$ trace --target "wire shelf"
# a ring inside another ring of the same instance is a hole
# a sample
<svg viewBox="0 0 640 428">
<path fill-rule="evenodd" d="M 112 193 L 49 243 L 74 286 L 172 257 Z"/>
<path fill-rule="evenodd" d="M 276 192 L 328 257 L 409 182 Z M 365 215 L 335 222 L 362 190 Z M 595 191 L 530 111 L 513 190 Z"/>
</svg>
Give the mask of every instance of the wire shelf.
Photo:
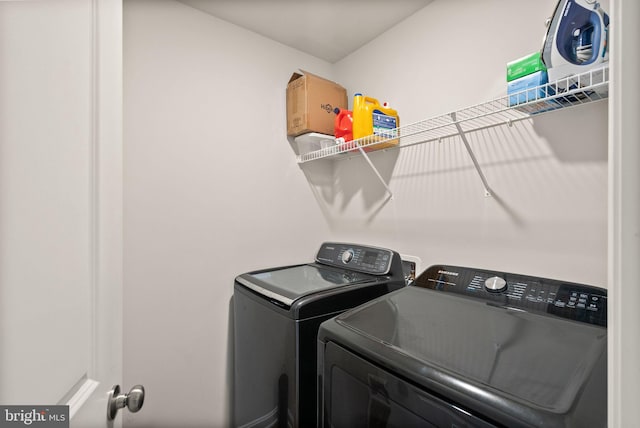
<svg viewBox="0 0 640 428">
<path fill-rule="evenodd" d="M 426 143 L 506 124 L 510 125 L 515 122 L 530 118 L 534 115 L 605 99 L 608 95 L 609 69 L 605 66 L 581 74 L 568 77 L 543 85 L 531 88 L 480 104 L 387 131 L 387 135 L 379 136 L 370 136 L 347 142 L 342 142 L 296 156 L 299 164 L 350 153 L 375 150 L 383 148 L 401 148 Z"/>
</svg>

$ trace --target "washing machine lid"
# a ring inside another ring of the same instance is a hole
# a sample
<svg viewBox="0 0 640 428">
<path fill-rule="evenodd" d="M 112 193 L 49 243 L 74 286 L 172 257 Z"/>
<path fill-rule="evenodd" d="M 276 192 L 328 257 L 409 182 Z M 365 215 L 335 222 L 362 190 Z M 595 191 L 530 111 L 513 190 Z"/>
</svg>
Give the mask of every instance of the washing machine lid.
<svg viewBox="0 0 640 428">
<path fill-rule="evenodd" d="M 317 264 L 305 264 L 271 269 L 240 275 L 236 281 L 263 296 L 289 307 L 297 300 L 303 297 L 344 286 L 378 280 L 375 276 L 349 270 L 327 267 Z"/>
<path fill-rule="evenodd" d="M 607 336 L 605 327 L 549 316 L 545 316 L 447 293 L 412 286 L 404 288 L 338 316 L 325 330 L 321 339 L 342 343 L 371 359 L 392 367 L 404 376 L 441 393 L 457 392 L 486 403 L 505 412 L 510 412 L 514 402 L 522 404 L 525 409 L 540 409 L 541 413 L 564 415 L 577 407 L 576 402 L 597 368 L 604 379 L 603 393 L 606 404 L 606 360 Z M 531 418 L 538 417 L 533 410 Z"/>
</svg>

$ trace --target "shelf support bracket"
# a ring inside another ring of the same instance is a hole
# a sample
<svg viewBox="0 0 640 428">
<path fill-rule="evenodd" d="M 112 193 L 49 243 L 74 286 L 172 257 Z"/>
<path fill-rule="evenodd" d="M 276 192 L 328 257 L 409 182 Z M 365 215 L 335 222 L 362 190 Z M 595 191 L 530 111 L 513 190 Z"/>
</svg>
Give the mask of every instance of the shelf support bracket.
<svg viewBox="0 0 640 428">
<path fill-rule="evenodd" d="M 363 147 L 358 144 L 358 149 L 368 164 L 375 174 L 386 190 L 390 197 L 389 200 L 393 199 L 393 194 L 392 192 L 383 178 L 375 166 L 370 159 L 366 152 L 364 151 Z"/>
<path fill-rule="evenodd" d="M 450 116 L 457 130 L 459 135 L 462 140 L 478 174 L 481 180 L 484 187 L 486 197 L 492 196 L 492 192 L 485 177 L 479 164 L 473 152 L 467 139 L 464 131 L 461 127 L 459 122 L 456 119 L 456 112 L 451 112 Z"/>
</svg>

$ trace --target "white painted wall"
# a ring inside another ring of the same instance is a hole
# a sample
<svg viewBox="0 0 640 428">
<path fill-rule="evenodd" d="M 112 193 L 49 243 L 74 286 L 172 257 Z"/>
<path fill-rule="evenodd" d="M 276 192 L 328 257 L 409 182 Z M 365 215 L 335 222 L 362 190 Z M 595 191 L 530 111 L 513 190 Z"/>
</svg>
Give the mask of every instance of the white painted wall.
<svg viewBox="0 0 640 428">
<path fill-rule="evenodd" d="M 468 138 L 495 196 L 485 198 L 482 184 L 460 139 L 371 154 L 371 158 L 388 180 L 395 199 L 385 202 L 386 194 L 364 162 L 359 159 L 336 162 L 334 177 L 336 185 L 332 195 L 318 199 L 329 214 L 329 222 L 334 233 L 353 241 L 371 240 L 420 257 L 425 267 L 435 263 L 468 265 L 536 275 L 606 286 L 607 248 L 607 102 L 541 116 L 528 121 L 469 134 Z M 408 124 L 506 95 L 506 63 L 540 49 L 545 30 L 544 23 L 556 4 L 555 0 L 513 2 L 509 8 L 500 0 L 469 1 L 465 0 L 439 1 L 431 4 L 337 64 L 335 74 L 351 93 L 360 92 L 388 102 L 399 111 L 402 124 Z M 495 25 L 485 23 L 489 16 Z"/>
<path fill-rule="evenodd" d="M 126 0 L 124 13 L 125 179 L 125 385 L 144 383 L 149 393 L 144 410 L 126 420 L 128 427 L 225 426 L 228 422 L 230 375 L 229 309 L 234 275 L 254 268 L 308 261 L 322 240 L 339 239 L 385 246 L 420 257 L 425 265 L 442 262 L 506 270 L 606 286 L 607 259 L 607 102 L 543 116 L 527 122 L 468 135 L 495 195 L 488 199 L 460 141 L 455 140 L 372 154 L 371 158 L 388 180 L 395 196 L 391 202 L 365 163 L 357 159 L 298 167 L 285 135 L 285 85 L 291 72 L 300 67 L 341 82 L 352 95 L 357 90 L 393 103 L 405 125 L 505 94 L 505 63 L 540 48 L 546 18 L 553 10 L 555 0 L 521 0 L 509 10 L 500 0 L 438 0 L 336 65 L 331 65 L 238 28 L 173 1 Z M 487 16 L 497 25 L 486 25 Z"/>
<path fill-rule="evenodd" d="M 285 90 L 290 74 L 300 67 L 327 77 L 332 73 L 329 64 L 291 49 L 173 1 L 127 0 L 124 4 L 125 278 L 125 386 L 143 383 L 148 393 L 143 410 L 134 415 L 125 414 L 125 425 L 132 427 L 174 427 L 227 426 L 231 379 L 230 309 L 234 276 L 253 269 L 310 261 L 321 242 L 329 237 L 326 223 L 294 158 L 294 154 L 286 138 Z"/>
</svg>

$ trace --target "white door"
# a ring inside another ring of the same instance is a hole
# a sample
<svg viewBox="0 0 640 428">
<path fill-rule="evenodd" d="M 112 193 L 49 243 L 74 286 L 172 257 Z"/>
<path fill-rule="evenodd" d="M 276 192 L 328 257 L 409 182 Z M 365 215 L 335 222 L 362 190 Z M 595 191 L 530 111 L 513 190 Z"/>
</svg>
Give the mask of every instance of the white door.
<svg viewBox="0 0 640 428">
<path fill-rule="evenodd" d="M 71 427 L 83 428 L 114 426 L 114 422 L 107 422 L 107 394 L 122 378 L 122 203 L 121 72 L 122 2 L 109 0 L 0 0 L 0 406 L 23 406 L 23 414 L 7 410 L 0 412 L 0 427 L 9 419 L 26 418 L 30 407 L 69 405 Z M 120 425 L 121 415 L 116 417 L 115 426 Z"/>
</svg>

